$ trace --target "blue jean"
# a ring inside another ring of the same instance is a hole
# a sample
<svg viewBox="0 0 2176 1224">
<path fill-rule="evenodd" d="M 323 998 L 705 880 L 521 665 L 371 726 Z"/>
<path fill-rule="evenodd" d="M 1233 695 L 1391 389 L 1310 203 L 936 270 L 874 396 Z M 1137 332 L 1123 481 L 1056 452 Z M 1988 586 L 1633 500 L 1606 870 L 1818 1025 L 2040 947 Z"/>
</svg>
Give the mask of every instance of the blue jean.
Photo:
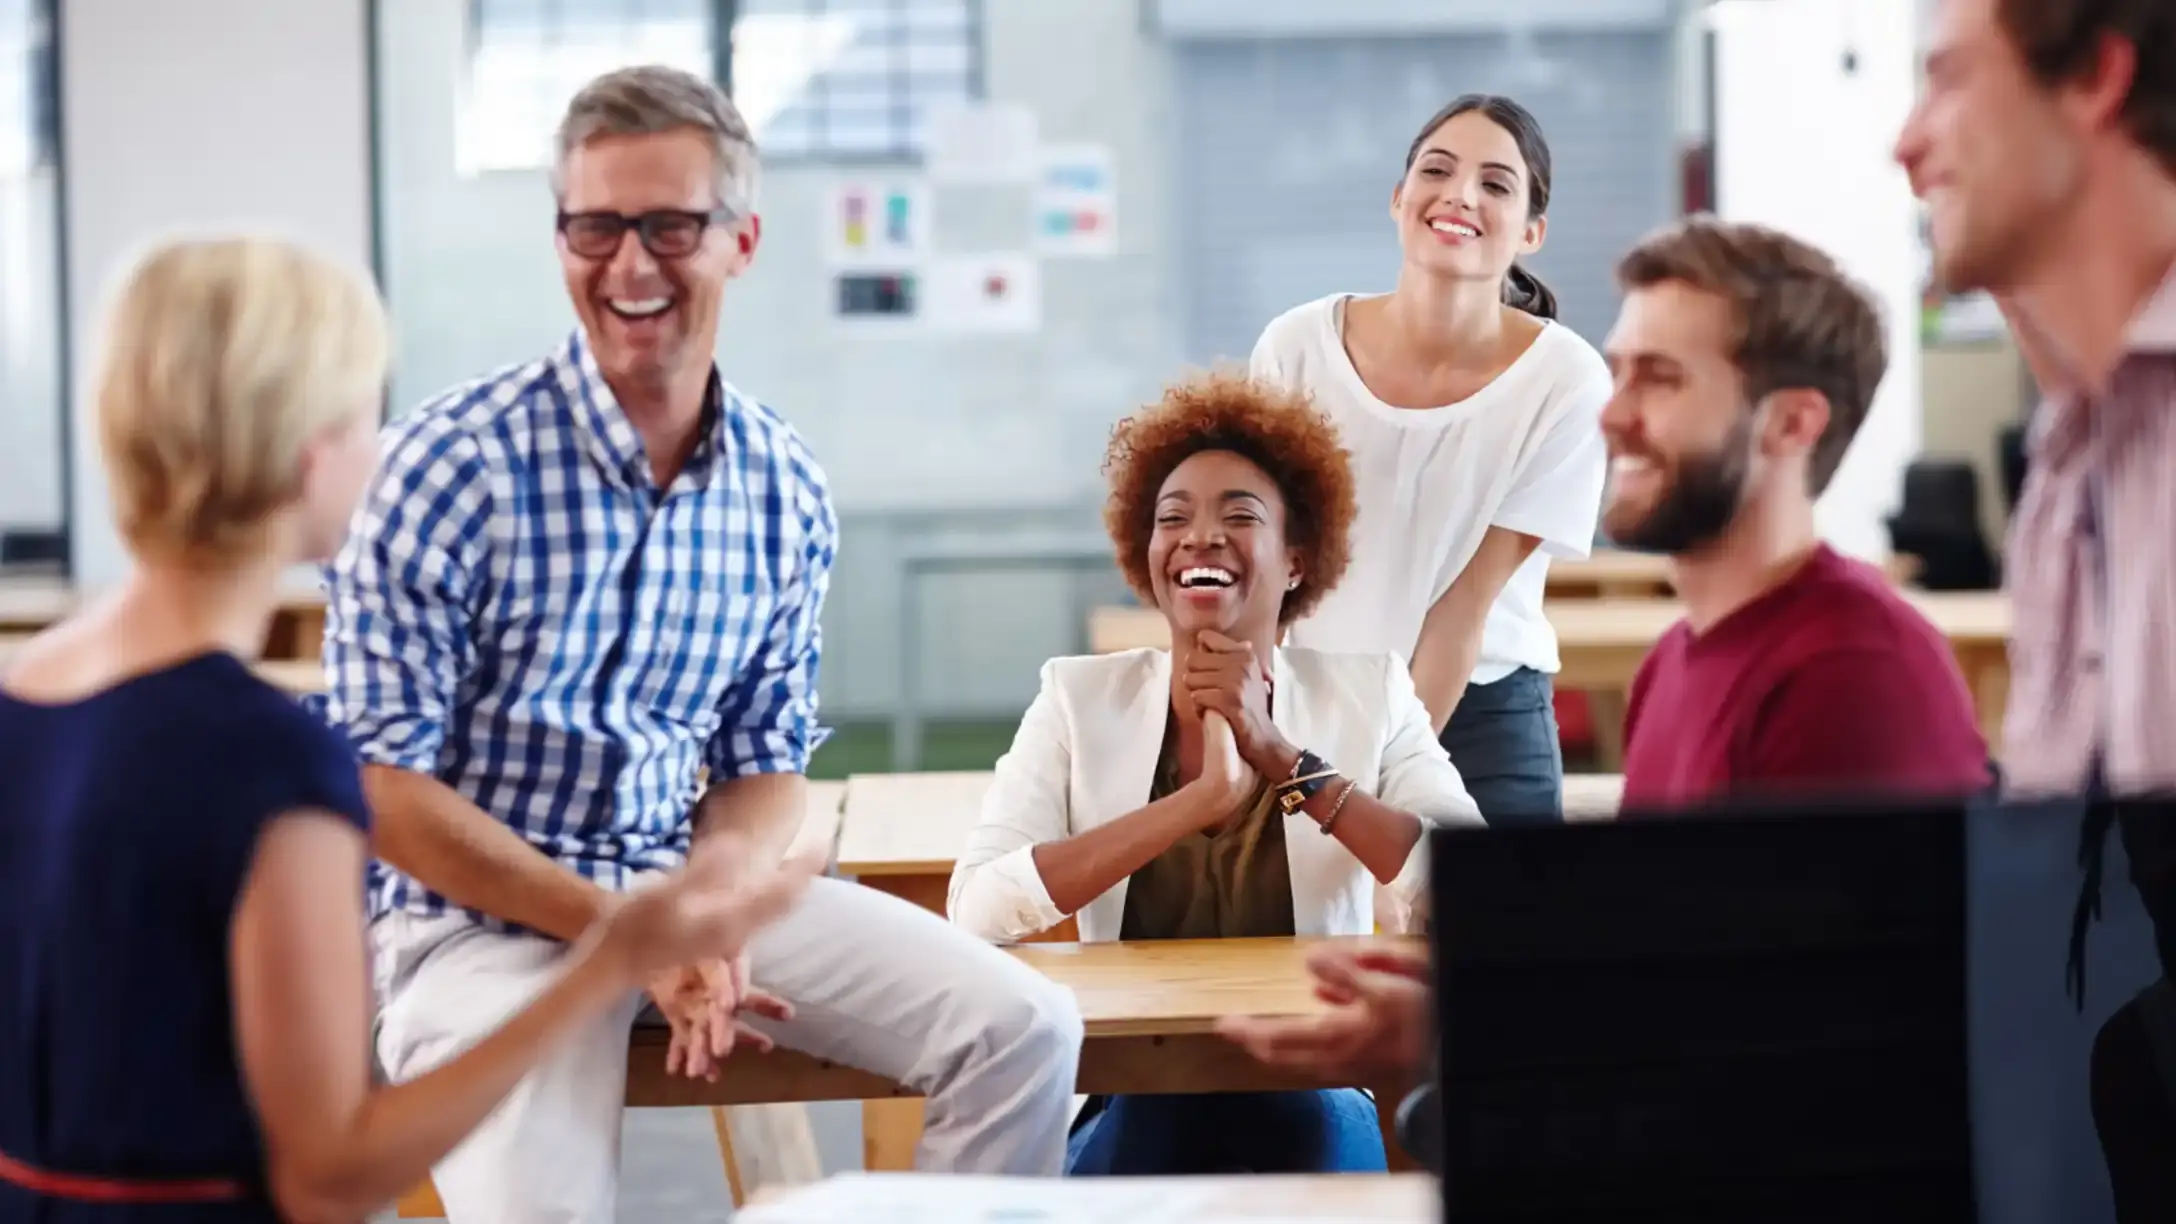
<svg viewBox="0 0 2176 1224">
<path fill-rule="evenodd" d="M 1375 1102 L 1356 1088 L 1311 1091 L 1097 1097 L 1087 1103 L 1069 1138 L 1065 1173 L 1079 1176 L 1122 1175 L 1355 1173 L 1387 1171 L 1387 1161 Z"/>
<path fill-rule="evenodd" d="M 1491 825 L 1547 823 L 1562 821 L 1562 758 L 1550 675 L 1531 668 L 1521 668 L 1494 682 L 1467 686 L 1440 739 L 1485 819 Z"/>
</svg>

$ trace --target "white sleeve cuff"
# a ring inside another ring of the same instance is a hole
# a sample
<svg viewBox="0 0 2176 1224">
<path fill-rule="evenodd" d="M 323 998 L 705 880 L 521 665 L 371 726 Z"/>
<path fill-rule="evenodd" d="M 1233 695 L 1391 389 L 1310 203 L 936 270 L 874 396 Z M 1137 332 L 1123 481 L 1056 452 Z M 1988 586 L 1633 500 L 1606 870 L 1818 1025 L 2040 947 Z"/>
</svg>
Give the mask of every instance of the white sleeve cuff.
<svg viewBox="0 0 2176 1224">
<path fill-rule="evenodd" d="M 1014 943 L 1057 926 L 1066 918 L 1051 899 L 1033 859 L 1034 846 L 1028 845 L 976 866 L 959 868 L 948 907 L 954 925 L 992 943 Z"/>
</svg>

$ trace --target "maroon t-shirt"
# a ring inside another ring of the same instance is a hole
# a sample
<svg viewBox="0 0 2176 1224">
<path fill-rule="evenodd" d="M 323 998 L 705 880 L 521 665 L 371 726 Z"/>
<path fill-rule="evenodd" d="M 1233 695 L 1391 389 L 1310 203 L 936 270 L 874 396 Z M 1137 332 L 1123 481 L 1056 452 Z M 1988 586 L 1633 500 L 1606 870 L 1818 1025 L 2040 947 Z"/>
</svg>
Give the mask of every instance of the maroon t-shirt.
<svg viewBox="0 0 2176 1224">
<path fill-rule="evenodd" d="M 1626 719 L 1624 807 L 1673 806 L 1744 795 L 1962 795 L 1982 789 L 1990 780 L 1987 751 L 1967 689 L 1946 639 L 1876 570 L 1822 546 L 1794 575 L 1697 636 L 1683 620 L 1672 627 L 1645 659 L 1632 685 Z"/>
</svg>

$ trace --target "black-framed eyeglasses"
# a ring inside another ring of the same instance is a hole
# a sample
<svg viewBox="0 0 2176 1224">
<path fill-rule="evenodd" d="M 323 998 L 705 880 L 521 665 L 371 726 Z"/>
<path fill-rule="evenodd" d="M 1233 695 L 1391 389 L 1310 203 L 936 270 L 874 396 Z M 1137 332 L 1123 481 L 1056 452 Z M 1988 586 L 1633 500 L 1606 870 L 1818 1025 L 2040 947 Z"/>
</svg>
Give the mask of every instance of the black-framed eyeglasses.
<svg viewBox="0 0 2176 1224">
<path fill-rule="evenodd" d="M 731 208 L 719 207 L 708 211 L 654 210 L 637 215 L 605 211 L 558 212 L 555 227 L 571 252 L 588 259 L 608 259 L 617 254 L 629 229 L 636 232 L 644 249 L 658 259 L 676 259 L 690 256 L 701 246 L 707 228 L 737 219 Z"/>
</svg>

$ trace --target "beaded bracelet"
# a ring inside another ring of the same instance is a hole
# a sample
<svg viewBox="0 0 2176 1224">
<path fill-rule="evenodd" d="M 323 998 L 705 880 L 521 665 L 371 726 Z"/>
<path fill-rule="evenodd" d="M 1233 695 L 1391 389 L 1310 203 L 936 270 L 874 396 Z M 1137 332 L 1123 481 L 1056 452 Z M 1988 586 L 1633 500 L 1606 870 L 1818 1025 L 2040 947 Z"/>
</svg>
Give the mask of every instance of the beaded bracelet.
<svg viewBox="0 0 2176 1224">
<path fill-rule="evenodd" d="M 1357 786 L 1357 780 L 1348 780 L 1338 795 L 1330 810 L 1319 822 L 1319 828 L 1323 834 L 1330 835 L 1334 824 L 1346 802 Z"/>
</svg>

